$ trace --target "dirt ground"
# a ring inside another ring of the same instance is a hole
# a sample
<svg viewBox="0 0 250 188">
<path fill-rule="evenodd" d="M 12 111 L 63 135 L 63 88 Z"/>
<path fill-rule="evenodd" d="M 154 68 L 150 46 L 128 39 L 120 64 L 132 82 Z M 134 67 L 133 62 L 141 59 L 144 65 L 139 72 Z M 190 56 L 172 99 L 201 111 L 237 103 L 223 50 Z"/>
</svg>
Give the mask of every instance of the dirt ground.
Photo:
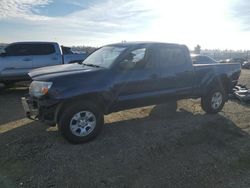
<svg viewBox="0 0 250 188">
<path fill-rule="evenodd" d="M 40 123 L 25 119 L 19 98 L 28 92 L 26 87 L 17 87 L 0 92 L 0 187 L 75 187 L 124 187 L 143 187 L 147 188 L 176 187 L 204 188 L 209 187 L 227 188 L 234 187 L 250 187 L 250 108 L 246 106 L 230 101 L 226 104 L 222 112 L 217 115 L 207 115 L 201 110 L 199 100 L 183 100 L 178 102 L 178 111 L 173 114 L 165 113 L 163 105 L 134 109 L 112 114 L 104 118 L 106 123 L 102 132 L 95 140 L 86 144 L 78 145 L 71 145 L 62 138 L 55 128 L 50 128 Z M 246 84 L 250 87 L 250 71 L 242 71 L 240 82 Z"/>
</svg>

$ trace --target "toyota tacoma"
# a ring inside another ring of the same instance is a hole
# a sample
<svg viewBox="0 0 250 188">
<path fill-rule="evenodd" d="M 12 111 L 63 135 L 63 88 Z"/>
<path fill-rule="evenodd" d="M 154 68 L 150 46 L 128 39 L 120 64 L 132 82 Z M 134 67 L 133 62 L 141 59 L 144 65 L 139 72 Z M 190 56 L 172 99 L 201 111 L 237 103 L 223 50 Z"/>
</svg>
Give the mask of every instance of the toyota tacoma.
<svg viewBox="0 0 250 188">
<path fill-rule="evenodd" d="M 52 124 L 58 124 L 58 127 L 64 137 L 71 143 L 81 143 L 89 141 L 98 135 L 103 127 L 104 121 L 104 115 L 114 112 L 126 109 L 174 101 L 181 99 L 192 98 L 201 98 L 201 107 L 205 112 L 213 114 L 217 113 L 221 110 L 228 99 L 228 95 L 237 83 L 241 71 L 241 67 L 239 63 L 221 64 L 217 63 L 209 64 L 193 64 L 190 55 L 188 48 L 184 45 L 152 42 L 131 42 L 129 43 L 119 43 L 104 46 L 93 53 L 81 63 L 54 66 L 33 70 L 29 74 L 33 81 L 30 86 L 28 95 L 23 97 L 22 101 L 27 117 L 40 120 Z"/>
</svg>

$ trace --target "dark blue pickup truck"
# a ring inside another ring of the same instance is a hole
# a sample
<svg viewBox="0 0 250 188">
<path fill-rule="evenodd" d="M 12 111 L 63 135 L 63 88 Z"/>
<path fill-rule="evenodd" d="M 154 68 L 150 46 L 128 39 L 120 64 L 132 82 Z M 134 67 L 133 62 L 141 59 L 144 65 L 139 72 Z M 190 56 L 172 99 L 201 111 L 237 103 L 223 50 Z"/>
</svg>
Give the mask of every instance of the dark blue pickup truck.
<svg viewBox="0 0 250 188">
<path fill-rule="evenodd" d="M 180 99 L 189 98 L 201 98 L 201 107 L 208 113 L 218 113 L 223 107 L 228 98 L 228 94 L 237 83 L 241 70 L 240 64 L 197 64 L 193 65 L 188 48 L 183 45 L 162 43 L 142 42 L 136 42 L 134 43 L 121 43 L 108 45 L 101 48 L 96 51 L 80 64 L 73 64 L 54 66 L 37 69 L 29 73 L 33 81 L 30 86 L 29 95 L 21 99 L 27 116 L 35 118 L 48 123 L 57 124 L 59 129 L 67 140 L 73 143 L 82 143 L 88 141 L 96 136 L 100 131 L 104 122 L 104 115 L 117 111 L 131 108 L 163 103 Z"/>
</svg>

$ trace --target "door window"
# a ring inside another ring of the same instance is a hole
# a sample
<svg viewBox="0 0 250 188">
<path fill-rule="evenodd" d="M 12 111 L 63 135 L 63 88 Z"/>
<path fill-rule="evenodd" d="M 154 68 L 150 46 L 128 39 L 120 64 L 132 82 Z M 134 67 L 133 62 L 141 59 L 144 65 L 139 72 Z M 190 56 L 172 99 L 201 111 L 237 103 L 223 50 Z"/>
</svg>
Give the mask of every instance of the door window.
<svg viewBox="0 0 250 188">
<path fill-rule="evenodd" d="M 55 53 L 55 49 L 53 44 L 15 44 L 8 46 L 5 50 L 8 56 L 21 56 L 38 55 L 47 55 Z"/>
<path fill-rule="evenodd" d="M 136 64 L 143 60 L 145 56 L 146 48 L 140 48 L 142 49 L 137 49 L 131 52 L 132 56 L 132 62 L 134 62 Z"/>
<path fill-rule="evenodd" d="M 177 66 L 181 65 L 186 64 L 186 60 L 187 60 L 185 51 L 181 48 L 165 47 L 164 48 L 160 48 L 158 51 L 159 57 L 159 62 L 161 66 Z"/>
<path fill-rule="evenodd" d="M 145 66 L 147 62 L 146 63 L 146 59 L 145 57 L 147 52 L 146 48 L 139 48 L 137 49 L 136 49 L 130 52 L 125 59 L 125 61 L 129 61 L 133 63 L 134 65 L 133 64 L 133 69 L 135 69 L 136 67 L 136 69 L 145 67 Z"/>
<path fill-rule="evenodd" d="M 55 48 L 53 44 L 31 44 L 32 51 L 32 55 L 49 55 L 55 53 Z"/>
<path fill-rule="evenodd" d="M 28 44 L 13 44 L 15 45 L 11 45 L 7 47 L 6 48 L 5 50 L 8 56 L 25 56 L 32 55 L 32 50 Z"/>
</svg>

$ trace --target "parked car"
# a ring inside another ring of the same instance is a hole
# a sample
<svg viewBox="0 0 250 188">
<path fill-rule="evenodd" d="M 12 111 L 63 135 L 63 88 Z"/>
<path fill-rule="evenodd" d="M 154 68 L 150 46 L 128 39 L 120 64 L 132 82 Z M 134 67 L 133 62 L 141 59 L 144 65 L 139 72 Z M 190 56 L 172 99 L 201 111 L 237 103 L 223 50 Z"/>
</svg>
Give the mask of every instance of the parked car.
<svg viewBox="0 0 250 188">
<path fill-rule="evenodd" d="M 62 135 L 69 141 L 73 143 L 81 143 L 86 142 L 94 138 L 99 133 L 102 128 L 104 120 L 104 115 L 114 112 L 126 109 L 162 103 L 187 98 L 201 98 L 201 107 L 208 113 L 218 113 L 223 107 L 228 98 L 228 94 L 237 83 L 241 70 L 240 64 L 201 64 L 193 65 L 188 48 L 183 45 L 174 44 L 138 42 L 139 43 L 121 43 L 108 45 L 99 49 L 86 58 L 83 64 L 72 64 L 36 69 L 29 73 L 33 81 L 30 86 L 29 95 L 22 98 L 23 107 L 28 118 L 35 118 L 48 123 L 57 123 Z"/>
<path fill-rule="evenodd" d="M 211 64 L 220 63 L 215 60 L 207 56 L 203 55 L 195 54 L 191 54 L 191 58 L 193 62 L 193 64 Z"/>
<path fill-rule="evenodd" d="M 232 58 L 230 59 L 220 60 L 219 63 L 240 63 L 242 65 L 245 61 L 245 59 L 243 58 Z"/>
<path fill-rule="evenodd" d="M 249 61 L 245 61 L 242 65 L 242 68 L 245 69 L 250 69 L 250 62 Z"/>
<path fill-rule="evenodd" d="M 78 54 L 73 53 L 69 48 L 63 47 L 61 48 L 58 43 L 50 42 L 19 42 L 17 43 L 13 43 L 8 45 L 0 55 L 0 82 L 8 84 L 8 83 L 12 83 L 18 81 L 29 79 L 28 72 L 36 68 L 55 65 L 66 64 L 78 62 L 82 62 L 86 57 L 86 53 Z"/>
</svg>

